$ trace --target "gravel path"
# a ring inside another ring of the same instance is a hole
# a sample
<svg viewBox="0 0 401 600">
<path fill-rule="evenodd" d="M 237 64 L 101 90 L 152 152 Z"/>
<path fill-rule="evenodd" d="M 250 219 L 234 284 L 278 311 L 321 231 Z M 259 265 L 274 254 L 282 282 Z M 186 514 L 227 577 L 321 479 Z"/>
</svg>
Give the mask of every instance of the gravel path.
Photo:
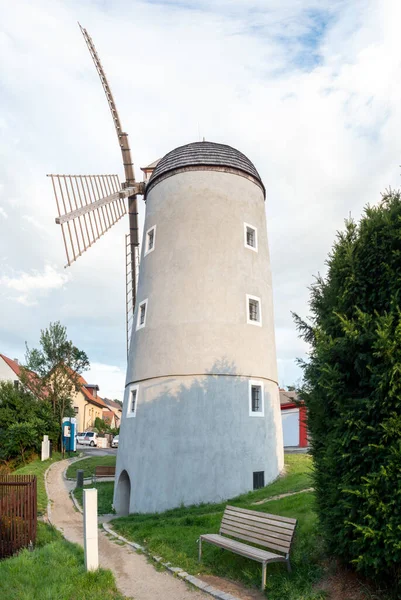
<svg viewBox="0 0 401 600">
<path fill-rule="evenodd" d="M 159 572 L 149 563 L 145 557 L 125 547 L 120 546 L 108 539 L 103 532 L 99 529 L 99 561 L 101 566 L 112 570 L 114 574 L 118 588 L 125 596 L 139 600 L 210 600 L 210 596 L 197 591 L 193 591 L 182 581 L 173 577 L 165 572 Z M 83 522 L 82 515 L 76 511 L 69 495 L 69 490 L 75 486 L 74 482 L 65 481 L 62 474 L 69 462 L 64 460 L 55 463 L 51 466 L 47 474 L 47 489 L 51 507 L 50 519 L 53 524 L 62 531 L 65 538 L 71 542 L 78 543 L 83 547 Z"/>
</svg>

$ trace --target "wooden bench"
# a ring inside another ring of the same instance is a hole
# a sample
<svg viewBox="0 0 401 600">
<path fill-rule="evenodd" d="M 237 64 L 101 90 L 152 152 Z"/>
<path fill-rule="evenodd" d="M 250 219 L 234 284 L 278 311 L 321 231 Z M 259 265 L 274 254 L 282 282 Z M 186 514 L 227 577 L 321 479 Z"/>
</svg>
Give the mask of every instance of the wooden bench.
<svg viewBox="0 0 401 600">
<path fill-rule="evenodd" d="M 114 477 L 115 475 L 115 471 L 116 467 L 114 466 L 96 466 L 94 476 L 92 481 L 96 483 L 97 478 L 108 477 Z"/>
<path fill-rule="evenodd" d="M 202 541 L 208 542 L 222 548 L 256 561 L 262 563 L 262 585 L 260 589 L 264 590 L 266 583 L 266 567 L 268 563 L 279 562 L 286 562 L 288 571 L 291 571 L 289 555 L 297 521 L 294 519 L 226 505 L 220 528 L 219 534 L 202 534 L 199 539 L 199 561 L 201 560 L 202 550 Z M 235 540 L 241 540 L 279 552 L 278 554 L 243 543 Z"/>
</svg>

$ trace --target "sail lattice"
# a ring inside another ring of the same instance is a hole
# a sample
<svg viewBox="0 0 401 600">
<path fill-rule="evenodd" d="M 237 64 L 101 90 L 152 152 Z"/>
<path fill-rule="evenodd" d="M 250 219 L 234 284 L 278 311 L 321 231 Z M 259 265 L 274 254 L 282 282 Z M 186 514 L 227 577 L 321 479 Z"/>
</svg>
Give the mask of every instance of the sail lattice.
<svg viewBox="0 0 401 600">
<path fill-rule="evenodd" d="M 123 216 L 126 212 L 124 199 L 134 191 L 130 188 L 122 189 L 119 179 L 117 175 L 58 175 L 50 174 L 58 211 L 56 222 L 61 225 L 62 233 L 68 266 L 75 261 Z"/>
</svg>

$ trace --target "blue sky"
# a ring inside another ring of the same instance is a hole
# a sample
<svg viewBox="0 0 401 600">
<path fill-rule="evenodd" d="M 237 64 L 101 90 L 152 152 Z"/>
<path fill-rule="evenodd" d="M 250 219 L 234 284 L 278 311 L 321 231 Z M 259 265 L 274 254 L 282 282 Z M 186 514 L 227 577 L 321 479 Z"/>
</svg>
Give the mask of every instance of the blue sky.
<svg viewBox="0 0 401 600">
<path fill-rule="evenodd" d="M 0 0 L 0 335 L 0 353 L 23 359 L 25 340 L 32 347 L 38 343 L 40 329 L 53 320 L 62 320 L 75 344 L 87 351 L 93 367 L 87 378 L 99 384 L 103 395 L 122 397 L 125 370 L 124 295 L 124 238 L 126 222 L 119 223 L 70 269 L 65 270 L 62 241 L 54 220 L 56 211 L 47 173 L 121 173 L 120 154 L 104 94 L 76 21 L 80 20 L 91 34 L 108 75 L 125 129 L 129 132 L 138 179 L 140 168 L 177 146 L 203 137 L 239 148 L 255 163 L 267 188 L 266 210 L 273 276 L 276 331 L 280 384 L 293 384 L 301 375 L 295 357 L 304 357 L 307 349 L 297 336 L 290 313 L 307 314 L 308 287 L 316 273 L 325 271 L 325 258 L 349 211 L 358 219 L 365 204 L 378 202 L 386 186 L 400 187 L 401 109 L 401 42 L 398 30 L 401 7 L 395 0 L 321 0 L 200 0 L 196 2 L 168 2 L 48 0 L 8 2 Z M 140 204 L 140 219 L 143 223 L 144 205 Z"/>
</svg>

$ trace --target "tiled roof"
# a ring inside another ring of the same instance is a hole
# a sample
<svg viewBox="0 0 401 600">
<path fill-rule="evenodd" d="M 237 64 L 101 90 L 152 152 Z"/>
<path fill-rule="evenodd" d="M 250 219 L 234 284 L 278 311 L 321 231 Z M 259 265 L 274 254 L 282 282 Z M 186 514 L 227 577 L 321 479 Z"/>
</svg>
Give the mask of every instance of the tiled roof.
<svg viewBox="0 0 401 600">
<path fill-rule="evenodd" d="M 0 353 L 0 356 L 6 363 L 14 372 L 19 379 L 21 376 L 21 367 L 18 362 L 15 361 Z M 32 390 L 30 391 L 35 391 L 35 387 L 38 388 L 37 384 L 39 380 L 38 376 L 32 371 L 26 370 L 27 378 L 26 385 Z M 30 381 L 33 384 L 30 387 Z M 42 390 L 42 394 L 43 392 L 46 390 Z M 47 396 L 47 389 L 46 394 Z"/>
<path fill-rule="evenodd" d="M 296 391 L 289 391 L 282 389 L 279 390 L 280 401 L 280 405 L 290 404 L 295 402 L 297 401 L 301 401 Z"/>
<path fill-rule="evenodd" d="M 107 398 L 105 398 L 103 399 L 107 406 L 115 408 L 119 410 L 122 410 L 122 406 L 117 402 L 114 401 Z"/>
<path fill-rule="evenodd" d="M 158 178 L 179 168 L 190 166 L 215 166 L 232 168 L 242 172 L 255 178 L 261 185 L 264 191 L 265 191 L 260 175 L 253 164 L 244 154 L 228 145 L 204 141 L 206 142 L 195 142 L 176 148 L 164 156 L 158 163 L 152 174 L 148 184 L 147 189 L 151 188 Z"/>
</svg>

